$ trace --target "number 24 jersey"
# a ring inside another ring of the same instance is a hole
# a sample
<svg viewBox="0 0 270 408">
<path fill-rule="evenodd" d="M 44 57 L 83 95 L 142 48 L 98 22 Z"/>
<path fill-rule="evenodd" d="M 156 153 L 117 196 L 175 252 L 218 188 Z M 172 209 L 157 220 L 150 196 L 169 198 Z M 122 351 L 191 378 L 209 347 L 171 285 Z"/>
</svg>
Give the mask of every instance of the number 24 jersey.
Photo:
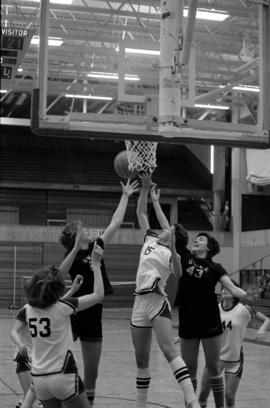
<svg viewBox="0 0 270 408">
<path fill-rule="evenodd" d="M 223 309 L 222 303 L 219 305 L 223 331 L 221 351 L 220 360 L 228 362 L 238 362 L 240 359 L 240 355 L 244 337 L 247 326 L 249 322 L 254 316 L 255 312 L 248 306 L 240 303 L 236 304 L 235 306 L 228 310 Z"/>
</svg>

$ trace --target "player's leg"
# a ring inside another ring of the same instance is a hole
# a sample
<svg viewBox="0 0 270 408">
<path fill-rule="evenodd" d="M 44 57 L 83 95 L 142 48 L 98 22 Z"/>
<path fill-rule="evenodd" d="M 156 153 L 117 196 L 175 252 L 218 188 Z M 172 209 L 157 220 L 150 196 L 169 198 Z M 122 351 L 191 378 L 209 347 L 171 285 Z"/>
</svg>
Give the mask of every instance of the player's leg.
<svg viewBox="0 0 270 408">
<path fill-rule="evenodd" d="M 201 408 L 206 408 L 207 406 L 207 400 L 211 391 L 211 389 L 208 372 L 207 371 L 205 366 L 204 368 L 201 380 L 200 388 L 199 399 L 198 397 L 199 403 Z"/>
<path fill-rule="evenodd" d="M 221 373 L 220 366 L 220 359 L 221 339 L 221 335 L 219 335 L 214 337 L 202 339 L 202 344 L 204 352 L 205 358 L 206 368 L 208 372 L 211 388 L 212 389 L 215 402 L 215 408 L 224 408 L 224 386 L 223 377 Z"/>
<path fill-rule="evenodd" d="M 151 346 L 152 336 L 152 327 L 136 327 L 131 324 L 131 330 L 132 340 L 135 352 L 135 356 L 137 368 L 136 383 L 136 408 L 146 408 L 147 404 L 147 399 L 151 376 L 149 368 L 149 363 Z"/>
<path fill-rule="evenodd" d="M 225 370 L 225 407 L 228 408 L 236 408 L 235 401 L 236 394 L 240 383 L 243 371 L 243 367 L 244 359 L 243 351 L 241 351 L 240 360 L 239 362 L 232 367 L 233 366 L 228 366 Z"/>
<path fill-rule="evenodd" d="M 235 402 L 235 398 L 237 390 L 239 386 L 240 381 L 240 377 L 238 377 L 234 375 L 229 374 L 225 374 L 225 385 L 226 383 L 225 390 L 225 407 L 228 408 L 236 408 Z"/>
<path fill-rule="evenodd" d="M 195 392 L 196 392 L 197 386 L 197 377 L 198 357 L 199 351 L 200 339 L 196 338 L 181 338 L 180 343 L 180 348 L 182 357 L 184 361 L 187 366 Z"/>
<path fill-rule="evenodd" d="M 156 334 L 158 343 L 165 357 L 169 363 L 176 380 L 180 386 L 184 395 L 185 400 L 187 404 L 187 407 L 199 407 L 191 381 L 189 373 L 186 365 L 180 355 L 175 344 L 173 335 L 172 322 L 169 313 L 168 315 L 165 311 L 164 314 L 159 316 L 154 319 L 153 324 L 154 329 Z"/>
<path fill-rule="evenodd" d="M 17 365 L 16 372 L 19 382 L 24 394 L 24 396 L 26 395 L 29 388 L 32 382 L 32 378 L 30 368 L 24 364 L 18 363 Z"/>
<path fill-rule="evenodd" d="M 86 394 L 89 402 L 88 406 L 92 406 L 94 402 L 96 385 L 96 380 L 97 382 L 99 364 L 102 350 L 102 339 L 96 341 L 92 340 L 92 341 L 81 340 L 81 345 L 83 361 L 84 371 L 84 382 Z"/>
<path fill-rule="evenodd" d="M 32 382 L 27 392 L 22 404 L 21 408 L 32 408 L 34 403 L 36 400 L 37 399 L 36 394 L 35 392 L 33 383 Z"/>
</svg>

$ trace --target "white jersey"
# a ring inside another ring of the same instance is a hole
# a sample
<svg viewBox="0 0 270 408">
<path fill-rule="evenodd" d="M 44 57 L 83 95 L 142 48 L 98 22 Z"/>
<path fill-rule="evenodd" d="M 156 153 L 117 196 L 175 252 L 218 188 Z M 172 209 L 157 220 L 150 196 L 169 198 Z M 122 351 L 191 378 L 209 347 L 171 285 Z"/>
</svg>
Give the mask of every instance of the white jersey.
<svg viewBox="0 0 270 408">
<path fill-rule="evenodd" d="M 28 304 L 24 305 L 25 313 L 25 320 L 28 326 L 32 339 L 32 375 L 40 375 L 58 373 L 62 371 L 65 365 L 68 356 L 73 349 L 73 339 L 70 320 L 70 315 L 77 312 L 78 298 L 70 298 L 60 300 L 51 306 L 44 309 L 33 307 Z"/>
<path fill-rule="evenodd" d="M 223 330 L 221 351 L 220 360 L 228 362 L 238 362 L 240 359 L 241 350 L 246 329 L 249 322 L 254 316 L 254 312 L 249 306 L 239 303 L 229 310 L 224 310 L 221 303 L 219 306 Z"/>
<path fill-rule="evenodd" d="M 169 276 L 172 271 L 170 262 L 171 258 L 171 253 L 170 249 L 158 241 L 158 236 L 152 232 L 146 232 L 145 241 L 141 251 L 139 263 L 136 279 L 136 287 L 135 294 L 144 294 L 153 292 L 157 292 L 163 295 L 166 295 L 165 290 L 166 283 Z"/>
</svg>

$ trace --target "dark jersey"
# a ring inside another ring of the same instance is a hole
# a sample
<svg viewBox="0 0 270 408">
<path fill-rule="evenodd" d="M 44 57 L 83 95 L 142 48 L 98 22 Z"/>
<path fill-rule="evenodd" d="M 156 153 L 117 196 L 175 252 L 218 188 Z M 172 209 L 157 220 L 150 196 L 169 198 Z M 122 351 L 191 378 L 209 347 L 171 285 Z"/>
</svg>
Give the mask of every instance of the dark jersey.
<svg viewBox="0 0 270 408">
<path fill-rule="evenodd" d="M 70 269 L 69 272 L 72 282 L 77 275 L 82 275 L 84 280 L 81 286 L 74 296 L 78 297 L 84 295 L 93 293 L 94 285 L 94 274 L 90 263 L 91 259 L 91 255 L 94 243 L 94 241 L 89 243 L 88 249 L 80 250 L 76 256 Z M 102 258 L 101 265 L 101 272 L 103 280 L 104 286 L 104 291 L 105 295 L 113 293 L 112 287 L 107 275 L 105 265 Z M 101 238 L 97 238 L 97 243 L 100 247 L 104 248 L 104 243 Z"/>
<path fill-rule="evenodd" d="M 75 339 L 78 338 L 89 341 L 98 340 L 102 339 L 102 313 L 103 305 L 100 303 L 81 311 L 71 317 L 72 331 Z M 69 271 L 72 282 L 77 275 L 82 275 L 84 279 L 81 286 L 74 296 L 78 297 L 84 295 L 93 293 L 94 285 L 94 273 L 90 264 L 92 249 L 93 249 L 94 241 L 89 243 L 88 249 L 80 250 L 77 254 Z M 104 291 L 105 295 L 113 293 L 113 290 L 107 275 L 104 263 L 102 259 L 101 264 L 101 270 L 104 286 Z M 100 237 L 96 239 L 97 243 L 100 247 L 104 248 L 104 242 Z"/>
<path fill-rule="evenodd" d="M 179 333 L 180 337 L 193 338 L 211 337 L 222 333 L 220 316 L 215 288 L 221 277 L 227 273 L 225 269 L 219 264 L 207 259 L 195 258 L 187 248 L 183 248 L 180 254 L 183 273 L 179 281 L 178 289 L 175 302 L 175 306 L 179 306 Z"/>
</svg>

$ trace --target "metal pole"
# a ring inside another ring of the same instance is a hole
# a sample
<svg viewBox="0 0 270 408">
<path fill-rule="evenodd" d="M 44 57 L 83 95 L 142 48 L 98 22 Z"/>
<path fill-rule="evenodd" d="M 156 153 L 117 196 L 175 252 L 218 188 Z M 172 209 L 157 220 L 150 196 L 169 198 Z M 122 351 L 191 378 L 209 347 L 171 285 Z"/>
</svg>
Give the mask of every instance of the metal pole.
<svg viewBox="0 0 270 408">
<path fill-rule="evenodd" d="M 15 244 L 14 249 L 14 254 L 13 271 L 13 302 L 9 309 L 16 309 L 20 308 L 16 305 L 16 281 L 17 263 L 17 247 Z"/>
<path fill-rule="evenodd" d="M 182 33 L 183 19 L 183 8 L 184 4 L 183 0 L 176 1 L 174 0 L 169 0 L 165 2 L 161 0 L 160 4 L 161 10 L 160 35 L 160 62 L 159 93 L 159 132 L 170 130 L 174 131 L 179 128 L 181 119 L 180 115 L 181 109 L 180 72 L 180 53 L 182 49 L 182 45 L 183 37 Z"/>
</svg>

